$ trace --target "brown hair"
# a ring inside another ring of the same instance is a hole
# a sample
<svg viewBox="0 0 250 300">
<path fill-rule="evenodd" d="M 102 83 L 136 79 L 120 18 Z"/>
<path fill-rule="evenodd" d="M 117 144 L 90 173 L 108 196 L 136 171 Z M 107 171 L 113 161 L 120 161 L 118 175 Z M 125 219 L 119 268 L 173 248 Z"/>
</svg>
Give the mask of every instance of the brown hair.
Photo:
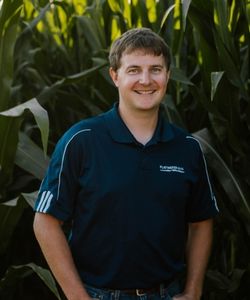
<svg viewBox="0 0 250 300">
<path fill-rule="evenodd" d="M 169 47 L 163 39 L 157 34 L 148 28 L 134 28 L 136 29 L 131 29 L 127 31 L 114 41 L 111 47 L 109 56 L 109 60 L 111 68 L 115 71 L 120 68 L 120 61 L 123 54 L 129 54 L 137 50 L 142 50 L 146 54 L 152 54 L 156 56 L 162 55 L 165 59 L 167 70 L 169 69 L 171 60 Z"/>
</svg>

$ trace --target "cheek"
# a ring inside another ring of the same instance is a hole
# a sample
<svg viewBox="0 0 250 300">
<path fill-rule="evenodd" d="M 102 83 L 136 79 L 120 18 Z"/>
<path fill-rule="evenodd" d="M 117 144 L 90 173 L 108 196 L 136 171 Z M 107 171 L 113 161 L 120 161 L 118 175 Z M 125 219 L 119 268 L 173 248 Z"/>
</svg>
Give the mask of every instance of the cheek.
<svg viewBox="0 0 250 300">
<path fill-rule="evenodd" d="M 167 86 L 167 81 L 163 79 L 158 81 L 158 85 L 161 89 L 166 90 Z"/>
<path fill-rule="evenodd" d="M 124 77 L 123 79 L 119 81 L 119 88 L 121 89 L 128 90 L 133 88 L 133 87 L 136 83 L 136 81 L 134 79 L 130 78 L 126 78 Z"/>
<path fill-rule="evenodd" d="M 161 76 L 157 76 L 153 77 L 153 81 L 157 83 L 159 87 L 163 88 L 167 87 L 168 79 L 168 77 L 163 75 L 159 75 Z"/>
<path fill-rule="evenodd" d="M 163 77 L 161 81 L 160 79 L 160 83 L 163 89 L 164 87 L 166 90 L 168 83 L 168 78 L 164 77 L 164 79 Z"/>
</svg>

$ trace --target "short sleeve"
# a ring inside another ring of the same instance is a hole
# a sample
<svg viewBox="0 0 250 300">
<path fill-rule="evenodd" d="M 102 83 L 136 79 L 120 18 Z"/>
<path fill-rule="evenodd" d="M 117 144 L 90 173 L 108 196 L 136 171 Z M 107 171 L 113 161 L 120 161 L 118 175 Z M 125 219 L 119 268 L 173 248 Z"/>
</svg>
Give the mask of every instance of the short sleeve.
<svg viewBox="0 0 250 300">
<path fill-rule="evenodd" d="M 192 185 L 190 198 L 188 202 L 187 211 L 187 218 L 188 222 L 197 222 L 211 218 L 215 216 L 219 211 L 214 193 L 212 187 L 208 172 L 206 161 L 199 143 L 196 139 L 192 138 L 194 141 L 195 151 L 193 151 L 195 158 L 196 169 L 195 180 Z"/>
<path fill-rule="evenodd" d="M 67 132 L 60 140 L 57 145 L 53 154 L 45 177 L 42 182 L 34 209 L 36 212 L 47 213 L 52 215 L 60 220 L 65 221 L 71 218 L 74 208 L 74 203 L 78 190 L 78 180 L 82 162 L 83 160 L 83 154 L 81 150 L 81 146 L 79 140 L 80 132 Z"/>
</svg>

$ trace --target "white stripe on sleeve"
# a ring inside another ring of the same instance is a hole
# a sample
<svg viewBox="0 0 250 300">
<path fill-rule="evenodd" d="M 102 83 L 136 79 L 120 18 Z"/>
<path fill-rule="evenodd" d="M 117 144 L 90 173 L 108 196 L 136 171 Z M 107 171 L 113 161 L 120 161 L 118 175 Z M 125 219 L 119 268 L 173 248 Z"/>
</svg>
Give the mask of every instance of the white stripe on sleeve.
<svg viewBox="0 0 250 300">
<path fill-rule="evenodd" d="M 219 210 L 215 196 L 212 190 L 211 182 L 210 182 L 207 166 L 206 162 L 202 149 L 200 142 L 195 138 L 191 136 L 186 136 L 187 139 L 191 139 L 195 140 L 198 144 L 201 151 L 205 167 L 206 176 L 209 186 L 209 187 L 211 198 L 214 202 L 215 204 L 215 206 L 217 210 L 218 212 Z"/>
</svg>

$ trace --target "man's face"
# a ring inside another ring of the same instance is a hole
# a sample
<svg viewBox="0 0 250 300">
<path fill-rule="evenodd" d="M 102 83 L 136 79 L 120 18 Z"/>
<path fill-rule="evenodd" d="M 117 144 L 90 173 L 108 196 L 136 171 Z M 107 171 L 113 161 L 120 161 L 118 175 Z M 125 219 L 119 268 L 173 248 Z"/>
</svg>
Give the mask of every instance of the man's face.
<svg viewBox="0 0 250 300">
<path fill-rule="evenodd" d="M 169 77 L 169 73 L 166 67 L 165 61 L 163 56 L 156 56 L 149 54 L 145 54 L 143 51 L 139 50 L 131 53 L 122 55 L 120 63 L 120 68 L 116 71 L 110 69 L 110 74 L 119 92 L 119 107 L 125 107 L 129 110 L 145 111 L 158 109 L 159 105 L 165 95 Z"/>
</svg>

